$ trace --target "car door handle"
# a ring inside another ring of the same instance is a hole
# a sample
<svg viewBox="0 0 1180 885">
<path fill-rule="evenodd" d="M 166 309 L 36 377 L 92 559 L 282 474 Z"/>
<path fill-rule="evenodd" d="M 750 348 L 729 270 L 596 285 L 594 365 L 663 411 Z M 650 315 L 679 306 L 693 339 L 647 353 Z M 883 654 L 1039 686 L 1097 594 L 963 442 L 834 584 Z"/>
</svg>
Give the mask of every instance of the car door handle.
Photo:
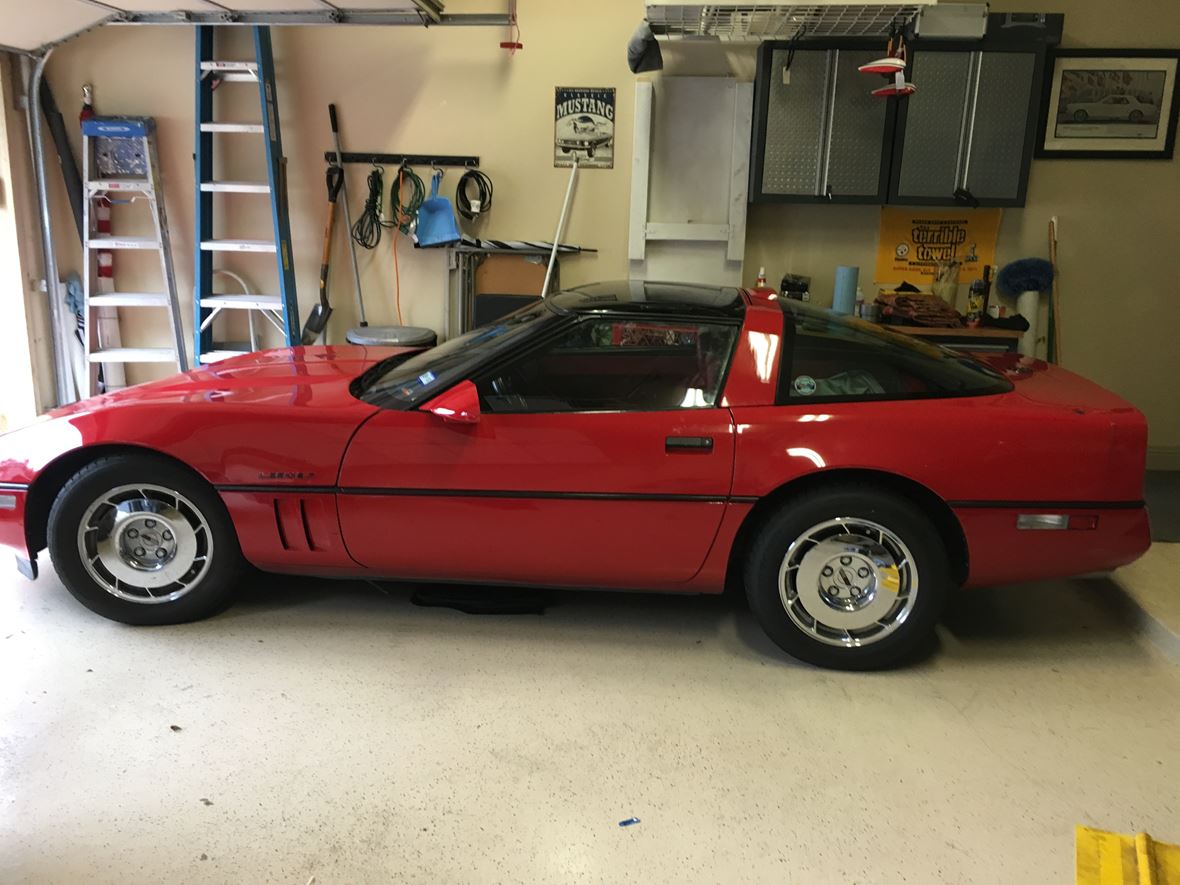
<svg viewBox="0 0 1180 885">
<path fill-rule="evenodd" d="M 713 437 L 681 436 L 667 436 L 665 442 L 665 449 L 667 453 L 711 453 L 714 446 Z"/>
</svg>

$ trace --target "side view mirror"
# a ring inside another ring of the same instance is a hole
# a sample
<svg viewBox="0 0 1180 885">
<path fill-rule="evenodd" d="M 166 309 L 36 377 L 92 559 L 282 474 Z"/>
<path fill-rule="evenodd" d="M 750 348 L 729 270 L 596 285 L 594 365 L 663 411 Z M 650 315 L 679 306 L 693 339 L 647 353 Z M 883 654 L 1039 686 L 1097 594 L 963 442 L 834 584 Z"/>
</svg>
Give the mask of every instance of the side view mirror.
<svg viewBox="0 0 1180 885">
<path fill-rule="evenodd" d="M 481 414 L 480 403 L 477 388 L 471 380 L 464 380 L 423 405 L 423 409 L 449 422 L 469 424 L 479 423 Z"/>
</svg>

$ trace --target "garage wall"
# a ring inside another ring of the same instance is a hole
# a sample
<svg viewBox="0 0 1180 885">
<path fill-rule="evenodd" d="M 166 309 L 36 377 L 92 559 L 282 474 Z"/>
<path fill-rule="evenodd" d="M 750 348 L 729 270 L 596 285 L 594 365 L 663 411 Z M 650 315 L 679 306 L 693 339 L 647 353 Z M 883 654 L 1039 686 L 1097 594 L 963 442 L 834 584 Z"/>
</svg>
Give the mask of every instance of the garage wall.
<svg viewBox="0 0 1180 885">
<path fill-rule="evenodd" d="M 496 185 L 495 209 L 478 234 L 506 238 L 550 238 L 568 174 L 551 166 L 552 92 L 554 85 L 613 86 L 618 89 L 617 168 L 583 172 L 566 240 L 600 249 L 600 254 L 565 261 L 565 284 L 626 275 L 633 77 L 625 67 L 623 46 L 642 13 L 638 0 L 602 0 L 590 10 L 574 0 L 521 0 L 524 51 L 511 58 L 496 45 L 504 34 L 494 29 L 275 28 L 285 149 L 289 159 L 295 257 L 304 314 L 314 301 L 324 214 L 322 151 L 330 145 L 325 105 L 338 102 L 348 150 L 478 153 Z M 1000 238 L 1000 261 L 1045 253 L 1048 216 L 1060 217 L 1064 364 L 1123 394 L 1149 415 L 1154 462 L 1180 468 L 1180 415 L 1173 386 L 1180 375 L 1180 349 L 1173 344 L 1175 290 L 1180 274 L 1175 205 L 1180 201 L 1180 161 L 1045 161 L 1034 163 L 1026 209 L 1006 211 Z M 158 119 L 169 210 L 178 247 L 192 240 L 192 33 L 188 28 L 106 28 L 61 47 L 51 62 L 48 74 L 66 114 L 72 114 L 81 82 L 95 83 L 100 113 L 148 113 Z M 773 280 L 788 270 L 811 274 L 819 303 L 828 300 L 835 266 L 844 263 L 872 267 L 879 217 L 877 207 L 756 205 L 748 215 L 746 272 L 750 283 L 761 264 Z M 1168 45 L 1180 30 L 1180 6 L 1169 0 L 1144 0 L 1120 5 L 1117 17 L 1103 0 L 993 0 L 993 11 L 1036 10 L 1067 13 L 1065 44 L 1080 47 Z M 403 314 L 405 322 L 441 328 L 445 284 L 444 257 L 401 250 Z M 754 49 L 665 44 L 666 74 L 753 77 Z M 387 239 L 378 253 L 361 256 L 371 323 L 393 322 L 393 267 Z M 343 233 L 337 237 L 332 283 L 336 339 L 356 320 Z M 238 236 L 267 223 L 264 208 L 247 197 L 225 197 Z M 124 337 L 133 344 L 160 340 L 167 332 L 163 321 L 124 320 Z M 191 328 L 191 257 L 186 246 L 175 254 L 187 328 Z M 63 195 L 56 196 L 64 268 L 78 265 Z M 264 289 L 272 278 L 266 258 L 241 258 L 237 265 Z M 451 12 L 498 8 L 491 0 L 450 0 Z M 360 208 L 366 169 L 351 170 L 354 215 Z M 221 170 L 222 177 L 253 177 L 262 171 L 244 164 Z M 249 86 L 224 86 L 242 90 L 246 112 L 254 110 Z M 443 185 L 450 192 L 457 177 L 452 172 Z M 246 52 L 245 32 L 234 35 Z"/>
<path fill-rule="evenodd" d="M 634 78 L 625 66 L 625 43 L 642 16 L 641 5 L 625 0 L 597 4 L 593 14 L 571 16 L 580 3 L 521 2 L 523 51 L 511 57 L 497 46 L 507 32 L 498 28 L 448 28 L 286 27 L 273 29 L 284 146 L 288 161 L 294 253 L 303 318 L 315 301 L 326 207 L 323 152 L 332 146 L 326 105 L 337 103 L 347 151 L 477 154 L 495 186 L 494 210 L 469 233 L 499 238 L 552 239 L 570 170 L 554 168 L 552 158 L 554 87 L 558 85 L 617 87 L 617 141 L 623 150 L 613 170 L 582 170 L 565 241 L 599 249 L 598 255 L 563 258 L 563 284 L 625 276 Z M 193 207 L 193 31 L 187 27 L 107 27 L 89 33 L 56 50 L 47 73 L 65 115 L 76 113 L 82 83 L 93 82 L 99 113 L 155 116 L 186 327 L 191 330 Z M 398 246 L 404 322 L 441 329 L 447 278 L 445 252 L 415 252 L 404 237 Z M 394 322 L 394 268 L 388 231 L 376 253 L 360 252 L 369 323 Z M 258 236 L 270 225 L 265 196 L 219 195 L 220 236 Z M 338 224 L 331 283 L 334 342 L 357 321 L 345 234 Z M 240 136 L 214 136 L 218 145 L 232 145 L 235 161 L 217 171 L 218 178 L 265 178 L 259 139 Z M 162 313 L 124 311 L 123 338 L 131 344 L 166 341 L 167 329 Z M 62 268 L 77 268 L 80 254 L 57 173 L 53 174 Z M 224 83 L 217 92 L 242 109 L 233 113 L 218 112 L 221 119 L 257 120 L 256 86 Z M 239 256 L 231 265 L 263 290 L 274 285 L 273 256 Z M 220 57 L 252 57 L 248 29 L 221 29 L 219 37 L 237 48 L 219 50 Z M 367 167 L 348 166 L 353 216 L 363 204 Z M 450 12 L 503 10 L 498 0 L 449 0 Z M 135 256 L 116 255 L 118 279 L 137 282 Z M 161 372 L 155 367 L 133 367 L 128 378 L 134 382 Z M 448 171 L 442 189 L 452 198 L 460 171 Z M 142 283 L 159 279 L 145 262 Z"/>
</svg>

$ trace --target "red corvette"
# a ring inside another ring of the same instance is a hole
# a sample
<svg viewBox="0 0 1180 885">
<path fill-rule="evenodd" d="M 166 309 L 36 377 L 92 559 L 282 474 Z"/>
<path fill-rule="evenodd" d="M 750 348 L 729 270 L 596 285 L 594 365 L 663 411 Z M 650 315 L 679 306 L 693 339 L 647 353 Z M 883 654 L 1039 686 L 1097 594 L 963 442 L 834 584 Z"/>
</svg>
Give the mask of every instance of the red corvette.
<svg viewBox="0 0 1180 885">
<path fill-rule="evenodd" d="M 1145 418 L 1124 400 L 1065 370 L 1011 355 L 973 359 L 757 290 L 620 282 L 565 291 L 505 319 L 425 351 L 336 346 L 286 349 L 247 355 L 57 410 L 31 426 L 0 437 L 0 543 L 16 548 L 22 572 L 35 578 L 37 553 L 47 546 L 58 574 L 77 600 L 102 615 L 132 624 L 176 623 L 211 615 L 229 602 L 243 559 L 264 570 L 321 575 L 711 593 L 739 580 L 769 637 L 792 655 L 825 666 L 868 669 L 898 662 L 926 639 L 954 588 L 1104 571 L 1133 561 L 1150 546 L 1142 496 L 1146 435 Z"/>
</svg>

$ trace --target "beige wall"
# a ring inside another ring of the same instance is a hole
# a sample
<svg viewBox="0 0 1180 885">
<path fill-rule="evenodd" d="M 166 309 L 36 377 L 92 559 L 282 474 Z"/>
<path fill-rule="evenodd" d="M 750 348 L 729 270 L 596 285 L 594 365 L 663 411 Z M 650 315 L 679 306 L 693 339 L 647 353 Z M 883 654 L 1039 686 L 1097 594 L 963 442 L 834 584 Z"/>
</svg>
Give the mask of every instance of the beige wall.
<svg viewBox="0 0 1180 885">
<path fill-rule="evenodd" d="M 625 64 L 624 44 L 643 13 L 635 3 L 615 1 L 574 16 L 584 5 L 566 1 L 521 3 L 524 50 L 511 57 L 497 46 L 506 34 L 499 28 L 277 28 L 273 30 L 284 147 L 288 158 L 294 254 L 303 316 L 315 301 L 326 207 L 323 152 L 332 146 L 326 105 L 337 103 L 346 151 L 476 154 L 495 183 L 494 210 L 470 233 L 501 238 L 552 239 L 570 171 L 552 166 L 553 90 L 556 85 L 611 86 L 618 88 L 617 140 L 623 151 L 615 169 L 582 171 L 565 240 L 599 249 L 599 254 L 563 260 L 564 284 L 625 275 L 633 79 Z M 193 31 L 186 27 L 105 27 L 61 47 L 51 59 L 48 76 L 66 116 L 74 114 L 81 83 L 93 82 L 99 113 L 155 116 L 186 327 L 191 330 L 193 206 Z M 404 322 L 441 329 L 447 278 L 444 252 L 417 253 L 403 237 L 399 247 Z M 377 251 L 359 256 L 370 324 L 394 322 L 394 272 L 388 232 Z M 219 195 L 218 217 L 230 224 L 219 235 L 266 236 L 270 219 L 263 196 Z M 357 321 L 344 231 L 338 226 L 331 279 L 333 341 Z M 250 136 L 215 136 L 218 146 L 231 146 L 234 160 L 216 171 L 220 178 L 263 178 L 259 140 Z M 124 311 L 124 338 L 133 344 L 166 341 L 164 317 Z M 54 178 L 62 268 L 77 268 L 80 258 L 58 177 Z M 220 119 L 258 119 L 256 86 L 224 83 L 217 91 L 241 110 L 218 113 Z M 273 258 L 250 255 L 231 264 L 263 290 L 274 291 Z M 354 218 L 363 203 L 367 167 L 351 166 L 348 182 Z M 246 30 L 221 29 L 238 51 L 218 50 L 221 57 L 246 57 L 251 51 Z M 499 9 L 492 0 L 447 3 L 450 11 Z M 460 172 L 449 171 L 442 187 L 451 198 Z M 118 268 L 136 270 L 134 260 L 117 255 Z M 144 266 L 144 285 L 157 278 Z M 149 368 L 133 372 L 132 379 L 142 378 Z"/>
<path fill-rule="evenodd" d="M 347 150 L 478 153 L 496 185 L 495 208 L 478 233 L 497 237 L 550 238 L 568 174 L 551 166 L 552 92 L 554 85 L 614 86 L 619 90 L 616 169 L 583 172 L 566 240 L 599 248 L 600 254 L 566 260 L 565 283 L 626 275 L 633 77 L 625 67 L 624 43 L 643 13 L 637 0 L 607 0 L 591 5 L 569 0 L 521 0 L 524 50 L 511 58 L 497 47 L 503 33 L 495 29 L 275 28 L 285 152 L 289 158 L 294 246 L 303 312 L 314 302 L 324 212 L 322 151 L 330 145 L 325 105 L 334 100 L 340 109 Z M 1180 316 L 1173 293 L 1180 281 L 1179 219 L 1180 161 L 1035 161 L 1026 208 L 1006 211 L 1000 238 L 1000 262 L 1045 253 L 1048 216 L 1059 217 L 1064 363 L 1128 397 L 1149 415 L 1154 450 L 1180 464 L 1180 412 L 1173 386 L 1180 377 L 1180 349 L 1172 343 Z M 186 324 L 191 328 L 192 152 L 192 32 L 186 28 L 104 28 L 57 50 L 48 73 L 66 115 L 72 114 L 81 82 L 95 82 L 100 113 L 153 114 L 158 122 Z M 751 282 L 761 264 L 773 280 L 787 269 L 812 274 L 819 302 L 826 300 L 837 263 L 872 267 L 880 211 L 875 207 L 781 206 L 751 206 L 748 228 L 746 274 Z M 1180 33 L 1180 5 L 1170 0 L 1141 0 L 1120 4 L 1117 17 L 1101 0 L 995 0 L 993 11 L 1033 9 L 1066 12 L 1066 46 L 1165 46 Z M 442 255 L 413 254 L 405 247 L 401 253 L 403 312 L 405 322 L 441 328 L 445 274 Z M 666 73 L 753 77 L 753 49 L 665 44 Z M 393 321 L 391 256 L 387 239 L 377 254 L 361 256 L 371 323 Z M 335 341 L 356 320 L 343 234 L 337 238 L 332 279 Z M 267 222 L 257 197 L 223 197 L 239 236 Z M 61 193 L 56 197 L 63 267 L 77 266 L 77 253 Z M 165 324 L 124 321 L 130 343 L 161 339 Z M 242 162 L 250 142 L 234 141 L 238 161 L 220 173 L 225 177 L 261 175 L 261 167 Z M 269 263 L 253 257 L 236 262 L 263 288 L 273 285 Z M 354 169 L 349 179 L 355 215 L 363 196 L 364 169 Z M 451 0 L 453 12 L 498 7 L 489 0 Z M 250 86 L 228 86 L 249 101 Z M 454 172 L 443 185 L 453 191 Z"/>
</svg>

